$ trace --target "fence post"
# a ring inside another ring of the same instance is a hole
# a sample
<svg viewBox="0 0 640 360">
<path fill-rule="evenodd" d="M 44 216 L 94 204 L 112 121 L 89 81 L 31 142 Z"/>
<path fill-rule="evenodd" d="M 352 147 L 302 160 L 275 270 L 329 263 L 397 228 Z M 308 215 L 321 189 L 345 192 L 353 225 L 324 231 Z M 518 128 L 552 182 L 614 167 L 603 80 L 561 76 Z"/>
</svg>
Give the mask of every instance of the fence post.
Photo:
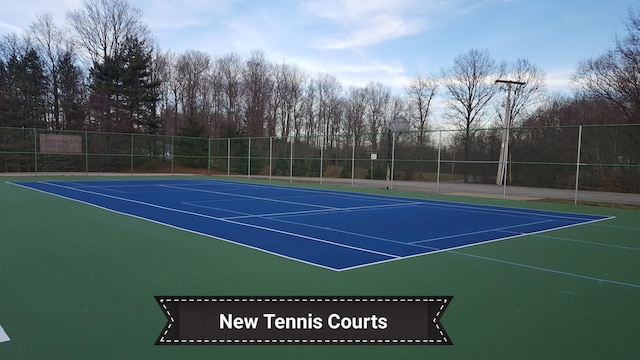
<svg viewBox="0 0 640 360">
<path fill-rule="evenodd" d="M 248 159 L 247 178 L 250 178 L 251 172 L 251 168 L 250 170 L 251 164 L 251 138 L 248 138 Z"/>
<path fill-rule="evenodd" d="M 227 176 L 230 177 L 230 169 L 231 155 L 230 157 L 231 151 L 230 138 L 228 138 L 227 141 L 228 144 L 227 149 Z"/>
<path fill-rule="evenodd" d="M 273 137 L 270 137 L 269 158 L 269 179 L 271 182 L 272 178 L 272 169 L 273 151 Z"/>
<path fill-rule="evenodd" d="M 207 170 L 207 175 L 211 175 L 211 138 L 208 138 L 208 152 L 207 165 L 208 163 Z"/>
<path fill-rule="evenodd" d="M 33 129 L 34 143 L 34 170 L 35 176 L 38 176 L 37 157 L 37 130 L 35 129 Z"/>
<path fill-rule="evenodd" d="M 131 152 L 130 171 L 130 175 L 133 176 L 134 158 L 134 135 L 132 132 L 131 137 Z"/>
<path fill-rule="evenodd" d="M 574 205 L 577 205 L 578 199 L 579 177 L 580 169 L 581 153 L 582 131 L 582 126 L 580 126 L 579 129 L 579 133 L 577 151 L 576 171 L 575 188 Z"/>
<path fill-rule="evenodd" d="M 324 146 L 326 142 L 326 140 L 324 137 L 322 141 L 320 144 L 320 184 L 324 183 L 323 182 L 323 164 Z"/>
<path fill-rule="evenodd" d="M 88 133 L 89 132 L 85 131 L 85 176 L 88 176 L 88 172 L 89 172 L 88 168 L 89 164 L 88 155 Z"/>
<path fill-rule="evenodd" d="M 355 132 L 352 136 L 352 180 L 351 184 L 353 188 L 354 187 L 355 171 L 355 148 L 356 144 L 355 140 L 356 140 Z"/>
<path fill-rule="evenodd" d="M 441 146 L 442 134 L 442 130 L 439 131 L 438 150 L 437 170 L 436 194 L 439 194 L 440 174 L 441 168 Z"/>
<path fill-rule="evenodd" d="M 293 174 L 293 163 L 294 139 L 296 138 L 294 138 L 289 141 L 291 141 L 290 146 L 290 182 L 292 182 Z"/>
<path fill-rule="evenodd" d="M 171 175 L 174 175 L 174 161 L 175 155 L 174 144 L 174 140 L 175 136 L 172 135 L 171 138 L 171 159 Z"/>
<path fill-rule="evenodd" d="M 392 149 L 391 168 L 390 181 L 390 185 L 389 190 L 393 190 L 394 173 L 395 161 L 395 146 L 396 136 L 396 132 L 392 132 Z"/>
</svg>

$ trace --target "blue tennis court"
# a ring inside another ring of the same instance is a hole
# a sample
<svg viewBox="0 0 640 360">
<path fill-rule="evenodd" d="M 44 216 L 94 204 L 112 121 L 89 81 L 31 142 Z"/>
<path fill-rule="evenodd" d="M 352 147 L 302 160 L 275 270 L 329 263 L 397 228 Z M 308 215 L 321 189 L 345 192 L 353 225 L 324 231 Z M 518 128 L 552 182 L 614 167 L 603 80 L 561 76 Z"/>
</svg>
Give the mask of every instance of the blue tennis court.
<svg viewBox="0 0 640 360">
<path fill-rule="evenodd" d="M 111 211 L 231 242 L 299 261 L 335 270 L 342 270 L 459 248 L 609 219 L 605 216 L 565 213 L 386 196 L 338 191 L 255 184 L 230 181 L 198 179 L 175 180 L 139 180 L 19 182 L 13 184 L 96 206 Z"/>
</svg>

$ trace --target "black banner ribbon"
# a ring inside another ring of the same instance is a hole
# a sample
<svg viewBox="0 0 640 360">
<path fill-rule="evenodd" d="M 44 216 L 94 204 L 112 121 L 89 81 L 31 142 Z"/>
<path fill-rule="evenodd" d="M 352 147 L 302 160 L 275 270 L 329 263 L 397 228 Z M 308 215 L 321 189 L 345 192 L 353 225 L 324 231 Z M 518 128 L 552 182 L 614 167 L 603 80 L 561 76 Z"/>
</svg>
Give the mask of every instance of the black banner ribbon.
<svg viewBox="0 0 640 360">
<path fill-rule="evenodd" d="M 167 319 L 167 323 L 156 341 L 156 345 L 219 345 L 280 344 L 337 345 L 341 344 L 420 345 L 453 345 L 440 320 L 453 296 L 411 296 L 407 297 L 389 296 L 376 297 L 330 296 L 311 297 L 293 296 L 246 297 L 240 296 L 224 297 L 218 296 L 155 296 Z"/>
</svg>

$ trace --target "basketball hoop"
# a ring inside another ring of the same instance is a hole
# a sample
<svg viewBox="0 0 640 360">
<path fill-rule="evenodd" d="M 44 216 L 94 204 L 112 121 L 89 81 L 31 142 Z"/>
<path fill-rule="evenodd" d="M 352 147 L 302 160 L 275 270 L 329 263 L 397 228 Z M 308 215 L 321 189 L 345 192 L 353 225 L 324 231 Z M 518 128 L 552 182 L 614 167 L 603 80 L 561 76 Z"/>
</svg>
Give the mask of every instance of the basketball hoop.
<svg viewBox="0 0 640 360">
<path fill-rule="evenodd" d="M 395 147 L 396 137 L 400 135 L 400 133 L 409 131 L 411 126 L 409 121 L 405 118 L 400 116 L 393 119 L 393 120 L 389 125 L 389 136 L 388 134 L 389 142 L 388 149 L 389 155 L 389 159 L 390 163 L 387 164 L 387 182 L 386 189 L 392 190 L 393 186 L 393 177 L 395 161 Z"/>
<path fill-rule="evenodd" d="M 406 118 L 399 116 L 401 117 L 397 117 L 390 123 L 389 127 L 389 131 L 393 133 L 397 133 L 406 132 L 410 130 L 410 123 Z"/>
</svg>

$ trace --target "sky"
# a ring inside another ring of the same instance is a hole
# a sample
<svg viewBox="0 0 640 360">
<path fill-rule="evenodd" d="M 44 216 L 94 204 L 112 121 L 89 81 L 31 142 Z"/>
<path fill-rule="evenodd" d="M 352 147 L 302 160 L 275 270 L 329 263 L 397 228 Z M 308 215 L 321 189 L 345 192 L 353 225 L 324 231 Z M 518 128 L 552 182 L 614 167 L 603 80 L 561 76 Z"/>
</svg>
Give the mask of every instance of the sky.
<svg viewBox="0 0 640 360">
<path fill-rule="evenodd" d="M 155 37 L 161 50 L 179 53 L 189 50 L 199 50 L 215 56 L 235 52 L 247 59 L 253 50 L 262 50 L 270 62 L 295 64 L 313 75 L 325 73 L 335 76 L 344 87 L 363 86 L 373 81 L 400 91 L 416 74 L 431 75 L 451 66 L 456 57 L 472 49 L 487 50 L 494 60 L 511 62 L 523 57 L 546 72 L 546 87 L 552 92 L 566 92 L 572 89 L 570 79 L 579 62 L 598 56 L 614 45 L 615 36 L 625 34 L 624 22 L 631 7 L 640 11 L 640 1 L 619 0 L 319 0 L 132 0 L 129 2 L 143 10 L 145 22 Z M 21 33 L 43 13 L 52 13 L 58 26 L 66 26 L 65 12 L 82 7 L 83 0 L 28 0 L 6 2 L 0 6 L 0 36 L 12 33 Z"/>
</svg>

